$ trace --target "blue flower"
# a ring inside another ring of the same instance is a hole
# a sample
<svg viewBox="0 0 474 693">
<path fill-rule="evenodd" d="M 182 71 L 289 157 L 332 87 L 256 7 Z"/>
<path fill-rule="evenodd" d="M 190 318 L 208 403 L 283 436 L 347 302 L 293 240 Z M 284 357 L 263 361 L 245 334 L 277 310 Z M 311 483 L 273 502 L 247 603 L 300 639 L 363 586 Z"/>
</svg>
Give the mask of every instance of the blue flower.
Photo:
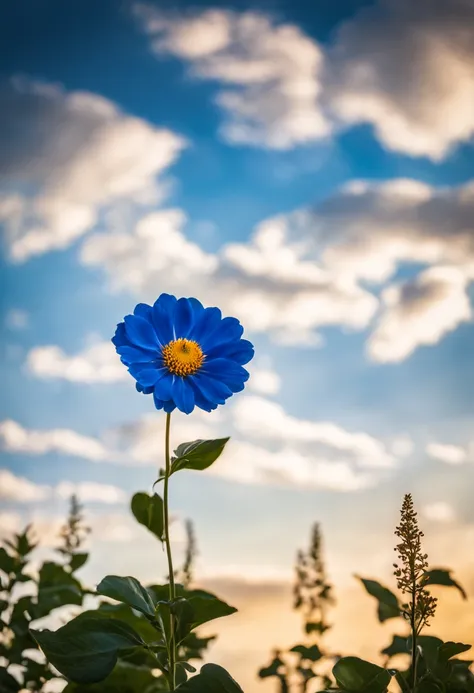
<svg viewBox="0 0 474 693">
<path fill-rule="evenodd" d="M 191 413 L 195 406 L 207 411 L 212 411 L 225 402 L 232 394 L 243 390 L 249 374 L 242 366 L 250 361 L 254 354 L 253 344 L 242 338 L 243 328 L 238 320 L 232 317 L 223 318 L 220 310 L 215 307 L 206 308 L 195 298 L 177 298 L 168 294 L 161 294 L 153 306 L 141 303 L 135 307 L 134 314 L 125 316 L 124 321 L 119 323 L 112 341 L 122 361 L 136 381 L 137 391 L 153 395 L 155 407 L 169 413 L 176 408 L 187 414 Z"/>
</svg>

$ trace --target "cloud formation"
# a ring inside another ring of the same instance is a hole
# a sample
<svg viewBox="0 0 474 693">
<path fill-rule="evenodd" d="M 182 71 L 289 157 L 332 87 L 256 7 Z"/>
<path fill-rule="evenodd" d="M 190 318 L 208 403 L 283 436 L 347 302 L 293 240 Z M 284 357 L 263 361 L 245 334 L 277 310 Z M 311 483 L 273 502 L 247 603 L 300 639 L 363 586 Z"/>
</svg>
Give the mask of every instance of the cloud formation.
<svg viewBox="0 0 474 693">
<path fill-rule="evenodd" d="M 129 377 L 126 370 L 117 355 L 113 346 L 110 342 L 101 342 L 92 345 L 81 352 L 74 355 L 67 355 L 60 347 L 53 345 L 36 347 L 29 351 L 26 361 L 29 371 L 40 378 L 62 379 L 74 382 L 87 383 L 108 383 L 120 381 Z"/>
<path fill-rule="evenodd" d="M 13 420 L 5 420 L 0 423 L 0 445 L 3 450 L 12 453 L 23 453 L 35 455 L 41 455 L 53 452 L 75 456 L 97 462 L 106 460 L 108 456 L 108 451 L 98 439 L 81 435 L 75 431 L 67 429 L 34 430 L 25 428 Z"/>
<path fill-rule="evenodd" d="M 321 87 L 320 81 L 323 58 L 321 48 L 297 27 L 289 24 L 277 24 L 263 14 L 255 12 L 238 13 L 230 10 L 209 9 L 199 14 L 177 15 L 162 12 L 151 6 L 136 4 L 135 12 L 142 26 L 151 39 L 151 48 L 157 55 L 170 54 L 190 63 L 192 77 L 218 82 L 219 86 L 215 100 L 225 117 L 220 131 L 224 139 L 233 144 L 244 144 L 282 150 L 314 141 L 328 134 L 330 128 L 319 103 Z"/>
<path fill-rule="evenodd" d="M 36 483 L 22 477 L 17 476 L 7 469 L 0 469 L 0 498 L 5 501 L 25 503 L 40 502 L 56 497 L 67 501 L 74 493 L 84 502 L 96 502 L 108 504 L 122 503 L 126 501 L 128 496 L 123 490 L 113 485 L 84 481 L 77 483 L 62 481 L 54 486 Z"/>
<path fill-rule="evenodd" d="M 171 55 L 185 62 L 192 77 L 212 81 L 216 86 L 215 102 L 223 113 L 222 136 L 229 143 L 284 149 L 318 140 L 334 131 L 361 123 L 372 124 L 376 136 L 385 148 L 413 156 L 425 156 L 438 160 L 450 153 L 456 144 L 469 140 L 474 135 L 474 53 L 471 28 L 474 18 L 474 8 L 471 0 L 442 0 L 414 2 L 410 0 L 380 0 L 374 5 L 363 8 L 338 28 L 330 44 L 323 46 L 296 26 L 279 22 L 262 13 L 212 9 L 177 15 L 145 4 L 135 4 L 135 13 L 150 39 L 151 50 L 158 56 Z"/>
<path fill-rule="evenodd" d="M 438 161 L 450 153 L 457 143 L 469 140 L 474 134 L 474 44 L 472 34 L 474 19 L 474 5 L 471 0 L 380 0 L 374 5 L 364 8 L 339 28 L 333 45 L 327 53 L 325 88 L 325 98 L 338 119 L 345 125 L 368 123 L 373 125 L 376 136 L 386 148 L 413 156 L 426 156 Z"/>
<path fill-rule="evenodd" d="M 124 114 L 115 104 L 101 96 L 86 92 L 66 92 L 56 86 L 17 79 L 0 90 L 0 142 L 3 154 L 0 169 L 0 183 L 8 181 L 8 190 L 16 188 L 22 192 L 4 192 L 0 197 L 0 219 L 6 226 L 6 238 L 11 258 L 18 262 L 55 249 L 65 248 L 98 224 L 101 214 L 110 205 L 124 199 L 135 204 L 156 204 L 166 194 L 166 187 L 157 180 L 177 157 L 185 144 L 183 139 L 169 130 L 157 128 L 141 119 Z"/>
</svg>

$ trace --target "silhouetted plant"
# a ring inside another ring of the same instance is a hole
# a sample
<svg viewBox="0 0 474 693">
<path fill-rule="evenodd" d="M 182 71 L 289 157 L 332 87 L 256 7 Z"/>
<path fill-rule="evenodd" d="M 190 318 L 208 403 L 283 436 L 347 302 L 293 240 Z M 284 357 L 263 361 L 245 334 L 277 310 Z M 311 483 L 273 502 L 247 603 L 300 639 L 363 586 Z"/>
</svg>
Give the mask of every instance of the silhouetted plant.
<svg viewBox="0 0 474 693">
<path fill-rule="evenodd" d="M 322 550 L 322 538 L 319 524 L 315 523 L 312 529 L 310 545 L 308 552 L 300 550 L 297 554 L 295 569 L 296 576 L 293 592 L 293 608 L 302 613 L 305 642 L 294 646 L 284 652 L 276 650 L 269 666 L 260 669 L 259 678 L 276 677 L 280 693 L 286 693 L 294 687 L 305 693 L 311 680 L 327 689 L 331 684 L 331 678 L 325 673 L 318 671 L 319 664 L 331 660 L 331 655 L 325 654 L 321 648 L 323 635 L 330 627 L 327 618 L 328 609 L 335 603 L 332 586 L 327 579 Z M 293 662 L 295 654 L 298 658 Z"/>
</svg>

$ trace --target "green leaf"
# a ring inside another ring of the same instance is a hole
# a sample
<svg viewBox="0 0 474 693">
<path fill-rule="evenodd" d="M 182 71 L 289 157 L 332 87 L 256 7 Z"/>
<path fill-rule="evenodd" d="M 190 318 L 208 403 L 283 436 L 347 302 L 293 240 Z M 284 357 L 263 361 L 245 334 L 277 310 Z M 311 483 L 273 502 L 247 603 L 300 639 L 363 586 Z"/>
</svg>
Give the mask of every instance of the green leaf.
<svg viewBox="0 0 474 693">
<path fill-rule="evenodd" d="M 421 650 L 420 659 L 430 671 L 435 671 L 438 661 L 438 650 L 443 644 L 442 640 L 434 636 L 428 636 L 422 635 L 417 637 L 417 643 Z M 412 645 L 412 638 L 408 637 L 408 645 L 409 651 L 411 651 Z"/>
<path fill-rule="evenodd" d="M 35 612 L 35 619 L 49 614 L 54 609 L 62 606 L 71 604 L 76 605 L 82 605 L 83 595 L 82 589 L 80 584 L 62 565 L 51 562 L 45 562 L 39 571 L 38 602 Z"/>
<path fill-rule="evenodd" d="M 308 647 L 301 645 L 294 646 L 290 651 L 300 654 L 302 659 L 306 659 L 315 662 L 324 657 L 316 643 L 314 646 Z"/>
<path fill-rule="evenodd" d="M 215 462 L 222 453 L 229 438 L 225 438 L 212 440 L 198 440 L 191 442 L 181 444 L 174 452 L 175 456 L 172 460 L 171 474 L 182 469 L 205 470 Z"/>
<path fill-rule="evenodd" d="M 89 554 L 87 553 L 75 553 L 71 558 L 70 563 L 70 567 L 72 572 L 74 572 L 81 568 L 88 560 Z"/>
<path fill-rule="evenodd" d="M 235 613 L 237 610 L 211 593 L 203 590 L 186 590 L 182 585 L 178 584 L 175 586 L 177 598 L 185 598 L 188 606 L 181 606 L 177 612 L 178 618 L 180 619 L 179 638 L 181 640 L 192 630 L 200 625 L 215 619 Z M 166 602 L 168 598 L 169 589 L 168 585 L 151 586 L 150 590 L 155 596 L 157 601 Z M 188 608 L 191 607 L 192 611 Z"/>
<path fill-rule="evenodd" d="M 385 669 L 356 657 L 343 657 L 337 662 L 333 668 L 333 674 L 339 687 L 346 691 L 353 693 L 383 693 L 387 688 L 391 679 L 390 673 Z"/>
<path fill-rule="evenodd" d="M 394 635 L 391 644 L 381 651 L 381 653 L 389 657 L 392 657 L 399 654 L 406 654 L 409 652 L 408 647 L 407 638 L 406 636 Z"/>
<path fill-rule="evenodd" d="M 367 592 L 378 600 L 378 617 L 380 622 L 383 622 L 391 618 L 399 617 L 401 610 L 397 597 L 390 590 L 374 580 L 366 579 L 356 576 L 361 581 Z"/>
<path fill-rule="evenodd" d="M 47 630 L 38 631 L 33 629 L 31 633 L 43 651 L 49 662 L 54 666 L 68 679 L 77 683 L 96 683 L 106 678 L 114 668 L 120 652 L 144 645 L 143 639 L 127 624 L 114 619 L 95 617 L 91 618 L 87 613 L 80 615 L 54 632 Z"/>
<path fill-rule="evenodd" d="M 18 693 L 23 687 L 18 682 L 4 667 L 0 667 L 0 693 Z"/>
<path fill-rule="evenodd" d="M 7 576 L 15 572 L 16 562 L 14 558 L 6 551 L 4 547 L 0 547 L 0 570 L 4 572 Z"/>
<path fill-rule="evenodd" d="M 410 687 L 408 683 L 407 678 L 408 672 L 402 672 L 396 671 L 395 675 L 395 679 L 397 682 L 402 692 L 403 693 L 410 693 Z"/>
<path fill-rule="evenodd" d="M 143 616 L 135 612 L 126 604 L 121 603 L 117 604 L 113 604 L 102 602 L 97 611 L 91 612 L 87 612 L 105 618 L 113 618 L 125 622 L 137 632 L 147 644 L 151 643 L 156 641 L 159 635 L 155 627 Z"/>
<path fill-rule="evenodd" d="M 131 510 L 137 521 L 144 526 L 161 541 L 163 541 L 164 528 L 163 519 L 163 501 L 159 495 L 155 493 L 151 496 L 143 492 L 135 493 L 131 502 Z"/>
<path fill-rule="evenodd" d="M 96 684 L 83 684 L 69 683 L 63 691 L 63 693 L 154 693 L 163 690 L 163 678 L 154 676 L 149 667 L 139 666 L 134 665 L 127 662 L 119 661 L 118 662 L 111 674 L 104 680 Z"/>
<path fill-rule="evenodd" d="M 447 569 L 434 569 L 427 571 L 424 575 L 424 584 L 439 585 L 457 588 L 464 599 L 467 600 L 467 594 L 461 585 L 451 577 L 451 570 Z"/>
<path fill-rule="evenodd" d="M 444 663 L 453 657 L 457 655 L 467 651 L 471 649 L 471 645 L 449 641 L 439 646 L 438 651 L 438 660 Z"/>
<path fill-rule="evenodd" d="M 115 600 L 126 604 L 152 618 L 155 616 L 155 602 L 146 588 L 142 586 L 136 578 L 132 577 L 121 577 L 111 575 L 104 578 L 97 587 L 97 593 Z"/>
<path fill-rule="evenodd" d="M 238 684 L 225 669 L 215 664 L 206 664 L 201 668 L 201 672 L 176 688 L 176 692 L 183 693 L 244 693 Z"/>
</svg>

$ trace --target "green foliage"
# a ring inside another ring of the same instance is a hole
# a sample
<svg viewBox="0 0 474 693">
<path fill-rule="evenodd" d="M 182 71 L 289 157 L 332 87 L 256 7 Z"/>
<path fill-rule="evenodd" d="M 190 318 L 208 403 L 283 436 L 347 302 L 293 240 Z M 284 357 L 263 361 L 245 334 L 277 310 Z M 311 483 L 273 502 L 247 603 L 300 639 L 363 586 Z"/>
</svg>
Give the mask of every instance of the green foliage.
<svg viewBox="0 0 474 693">
<path fill-rule="evenodd" d="M 338 686 L 341 691 L 346 691 L 352 693 L 383 693 L 386 691 L 391 679 L 391 675 L 387 670 L 361 659 L 357 657 L 342 657 L 335 665 L 333 669 L 333 674 Z"/>
<path fill-rule="evenodd" d="M 44 630 L 40 631 L 32 630 L 33 635 L 48 659 L 66 678 L 78 683 L 95 683 L 101 681 L 111 673 L 117 661 L 119 653 L 145 644 L 141 637 L 127 623 L 114 619 L 103 618 L 99 616 L 92 616 L 87 612 L 80 615 L 55 632 Z"/>
<path fill-rule="evenodd" d="M 327 662 L 335 659 L 321 649 L 322 636 L 330 627 L 326 619 L 328 607 L 334 604 L 332 586 L 327 579 L 322 554 L 322 539 L 319 525 L 315 524 L 312 529 L 310 546 L 308 552 L 298 551 L 295 569 L 294 599 L 293 608 L 302 612 L 305 643 L 293 646 L 285 652 L 275 651 L 273 659 L 269 665 L 259 670 L 259 678 L 275 677 L 278 682 L 280 693 L 287 693 L 290 689 L 290 681 L 296 679 L 301 690 L 305 693 L 310 681 L 314 679 L 327 690 L 331 684 L 331 678 L 314 666 L 321 661 Z"/>
<path fill-rule="evenodd" d="M 437 568 L 425 572 L 424 577 L 424 585 L 439 585 L 451 587 L 455 587 L 466 601 L 467 597 L 467 594 L 461 585 L 451 577 L 451 571 L 447 569 Z"/>
<path fill-rule="evenodd" d="M 179 686 L 176 691 L 180 693 L 243 693 L 239 685 L 224 668 L 215 664 L 206 664 L 201 669 L 200 673 Z"/>
<path fill-rule="evenodd" d="M 152 598 L 151 593 L 139 583 L 139 581 L 133 577 L 106 576 L 99 584 L 97 588 L 97 593 L 128 605 L 133 608 L 154 619 L 156 603 Z"/>
<path fill-rule="evenodd" d="M 174 456 L 171 459 L 171 474 L 183 469 L 197 470 L 201 471 L 206 469 L 214 463 L 222 453 L 229 438 L 209 440 L 197 440 L 192 442 L 180 444 L 174 452 Z"/>
<path fill-rule="evenodd" d="M 3 660 L 4 668 L 0 669 L 0 691 L 24 689 L 40 692 L 46 682 L 56 676 L 48 663 L 29 654 L 32 649 L 37 649 L 37 645 L 30 631 L 30 623 L 36 619 L 47 616 L 54 610 L 65 605 L 82 605 L 83 597 L 86 591 L 73 573 L 86 563 L 88 553 L 78 552 L 87 531 L 82 518 L 82 509 L 75 498 L 71 502 L 71 510 L 65 526 L 61 530 L 57 552 L 61 555 L 60 562 L 48 561 L 41 565 L 37 578 L 29 568 L 33 552 L 37 545 L 33 539 L 31 527 L 27 527 L 23 532 L 4 542 L 4 546 L 0 547 L 0 571 L 2 575 L 2 592 L 0 602 L 2 617 L 2 632 L 0 644 L 0 655 Z M 18 596 L 18 587 L 23 583 L 28 583 L 29 596 Z M 15 678 L 7 669 L 15 665 Z"/>
<path fill-rule="evenodd" d="M 378 618 L 380 622 L 384 622 L 389 619 L 399 617 L 401 614 L 401 607 L 396 596 L 390 590 L 374 580 L 367 579 L 356 576 L 362 583 L 369 595 L 373 596 L 378 601 Z"/>
<path fill-rule="evenodd" d="M 131 510 L 137 521 L 144 526 L 161 541 L 163 541 L 164 526 L 163 513 L 163 501 L 159 495 L 155 493 L 151 496 L 143 492 L 139 492 L 134 495 L 131 502 Z"/>
</svg>

